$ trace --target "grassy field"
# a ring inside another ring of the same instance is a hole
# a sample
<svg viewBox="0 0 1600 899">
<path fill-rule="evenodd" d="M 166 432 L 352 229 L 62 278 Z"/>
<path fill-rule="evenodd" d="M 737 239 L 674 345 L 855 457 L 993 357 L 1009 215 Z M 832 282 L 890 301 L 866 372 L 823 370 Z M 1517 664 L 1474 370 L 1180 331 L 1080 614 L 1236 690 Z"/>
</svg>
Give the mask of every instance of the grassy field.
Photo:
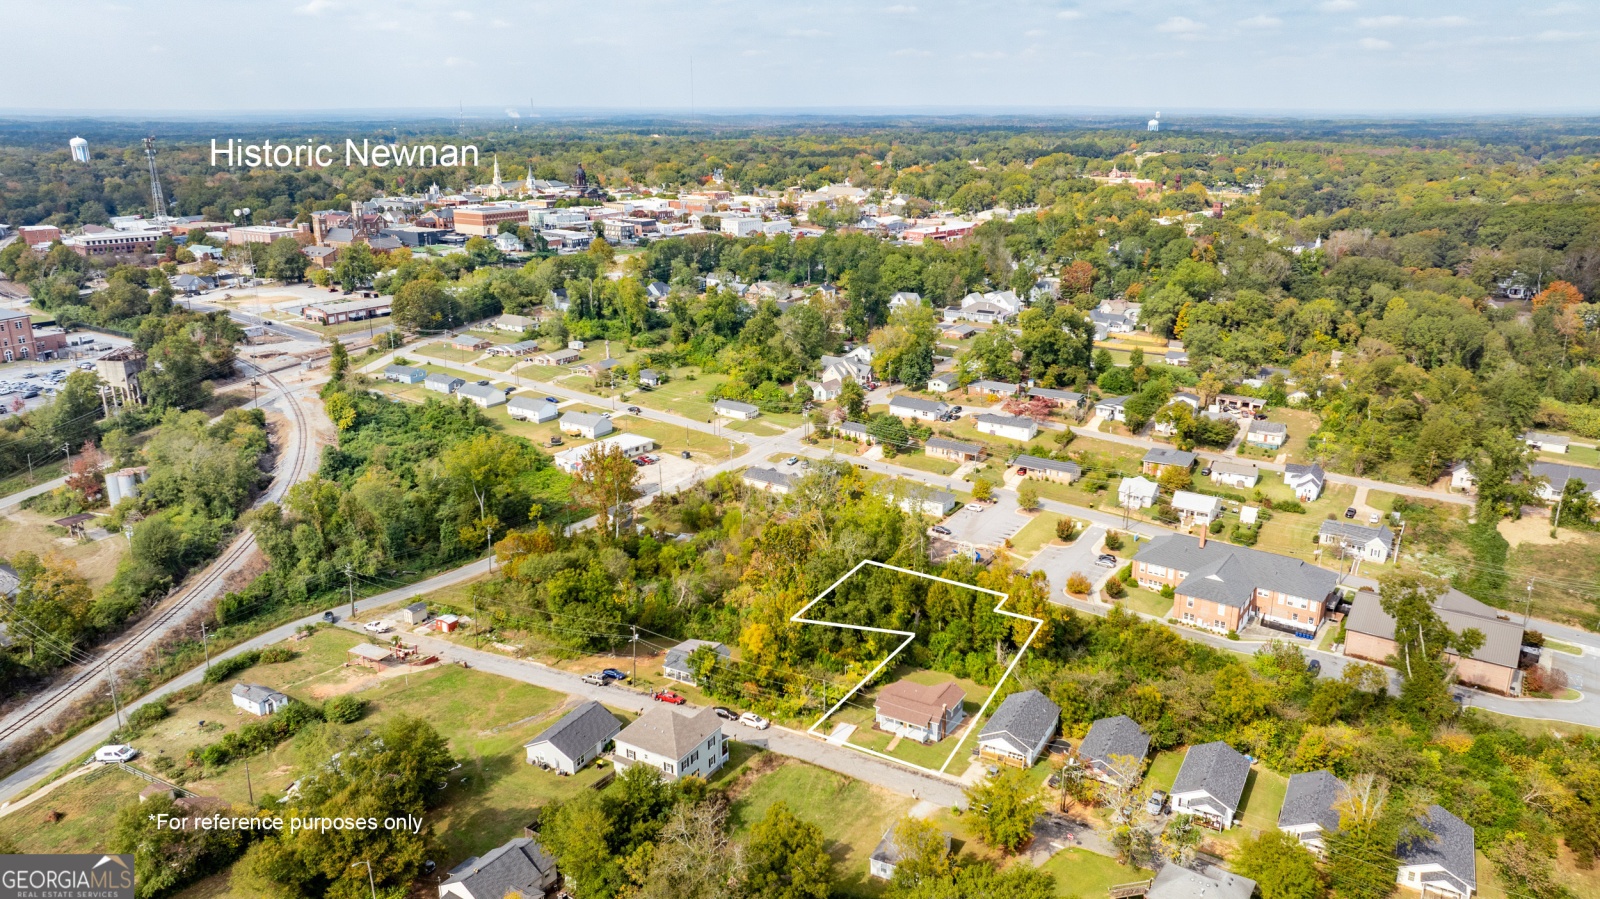
<svg viewBox="0 0 1600 899">
<path fill-rule="evenodd" d="M 1575 590 L 1568 586 L 1573 583 L 1600 584 L 1600 535 L 1592 533 L 1579 534 L 1563 528 L 1561 543 L 1522 543 L 1511 550 L 1506 566 L 1513 572 L 1558 572 L 1563 579 L 1559 584 L 1534 577 L 1532 610 L 1534 615 L 1573 623 L 1592 628 L 1600 624 L 1600 603 L 1591 597 L 1593 590 Z"/>
<path fill-rule="evenodd" d="M 1539 452 L 1538 457 L 1539 461 L 1553 462 L 1592 467 L 1600 467 L 1600 450 L 1586 446 L 1570 445 L 1567 453 L 1559 453 Z"/>
<path fill-rule="evenodd" d="M 1181 750 L 1169 750 L 1158 753 L 1151 762 L 1144 780 L 1145 790 L 1160 789 L 1169 792 L 1181 765 L 1185 753 Z"/>
<path fill-rule="evenodd" d="M 953 474 L 960 464 L 955 461 L 939 457 L 930 456 L 923 452 L 913 452 L 911 453 L 899 453 L 888 461 L 899 466 L 946 476 Z"/>
<path fill-rule="evenodd" d="M 1035 553 L 1047 543 L 1056 539 L 1057 524 L 1068 517 L 1059 513 L 1046 511 L 1039 513 L 1010 539 L 1014 552 L 1020 556 L 1030 556 Z"/>
<path fill-rule="evenodd" d="M 727 381 L 726 375 L 700 373 L 696 367 L 686 367 L 677 370 L 666 384 L 650 390 L 639 390 L 630 394 L 629 400 L 637 405 L 674 413 L 688 418 L 710 422 L 714 417 L 708 395 Z"/>
<path fill-rule="evenodd" d="M 1163 597 L 1159 593 L 1137 586 L 1128 586 L 1127 591 L 1127 596 L 1118 601 L 1128 608 L 1141 613 L 1157 616 L 1164 619 L 1171 613 L 1173 601 Z"/>
<path fill-rule="evenodd" d="M 1276 453 L 1287 454 L 1287 462 L 1302 463 L 1307 461 L 1307 446 L 1309 437 L 1320 427 L 1320 419 L 1316 414 L 1308 411 L 1284 408 L 1274 408 L 1268 411 L 1268 421 L 1282 423 L 1288 426 L 1288 439 L 1284 446 L 1278 449 Z"/>
<path fill-rule="evenodd" d="M 124 805 L 137 802 L 138 793 L 149 784 L 119 769 L 112 768 L 81 777 L 60 787 L 34 803 L 0 818 L 0 840 L 11 840 L 25 854 L 104 852 L 108 848 L 107 843 L 117 810 Z"/>
<path fill-rule="evenodd" d="M 1106 894 L 1110 887 L 1149 879 L 1153 876 L 1151 871 L 1120 864 L 1116 860 L 1079 848 L 1070 848 L 1056 854 L 1040 869 L 1056 877 L 1056 896 L 1083 899 L 1098 899 Z"/>
<path fill-rule="evenodd" d="M 53 524 L 53 516 L 44 516 L 26 509 L 0 514 L 0 558 L 9 558 L 25 551 L 41 556 L 57 555 L 74 563 L 78 573 L 98 589 L 110 581 L 121 558 L 126 554 L 129 544 L 120 532 L 99 541 L 81 542 L 66 535 L 64 530 Z"/>
<path fill-rule="evenodd" d="M 763 754 L 752 769 L 752 776 L 736 780 L 729 790 L 733 799 L 728 820 L 731 836 L 743 840 L 772 805 L 781 801 L 801 820 L 817 825 L 823 833 L 837 874 L 836 890 L 847 896 L 876 896 L 882 892 L 882 883 L 868 876 L 868 858 L 887 829 L 910 810 L 911 800 L 836 773 L 796 761 Z"/>
<path fill-rule="evenodd" d="M 33 466 L 31 472 L 24 463 L 21 471 L 8 477 L 0 479 L 0 496 L 7 496 L 60 477 L 66 473 L 66 461 L 64 457 L 54 462 L 42 463 Z M 19 464 L 26 461 L 18 459 Z"/>
</svg>

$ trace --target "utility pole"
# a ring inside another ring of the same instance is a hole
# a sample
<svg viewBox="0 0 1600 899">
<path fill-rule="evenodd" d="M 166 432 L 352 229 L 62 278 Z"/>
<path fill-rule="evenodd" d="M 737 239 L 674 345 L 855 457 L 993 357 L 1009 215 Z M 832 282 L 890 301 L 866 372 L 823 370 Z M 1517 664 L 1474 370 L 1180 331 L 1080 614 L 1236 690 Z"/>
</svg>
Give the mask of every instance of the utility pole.
<svg viewBox="0 0 1600 899">
<path fill-rule="evenodd" d="M 347 576 L 347 582 L 349 594 L 350 608 L 350 617 L 353 619 L 356 614 L 355 600 L 353 590 L 353 566 L 348 562 L 345 567 L 345 572 Z"/>
<path fill-rule="evenodd" d="M 637 674 L 637 653 L 638 631 L 636 625 L 629 625 L 632 632 L 631 640 L 632 654 L 632 664 L 630 682 L 635 682 Z"/>
<path fill-rule="evenodd" d="M 205 623 L 201 621 L 200 628 L 202 635 L 202 645 L 206 660 L 206 670 L 209 671 L 210 667 L 209 651 L 207 643 L 207 632 Z"/>
<path fill-rule="evenodd" d="M 70 470 L 71 460 L 70 443 L 63 443 L 62 448 L 66 455 L 66 464 Z"/>
<path fill-rule="evenodd" d="M 252 406 L 258 405 L 258 397 L 259 379 L 252 378 L 251 382 L 252 392 Z"/>
<path fill-rule="evenodd" d="M 110 694 L 113 701 L 115 714 L 119 730 L 123 727 L 123 721 L 120 709 L 120 704 L 116 693 L 117 681 L 116 673 L 112 673 L 111 678 Z"/>
<path fill-rule="evenodd" d="M 1531 607 L 1531 600 L 1535 579 L 1530 577 L 1527 587 L 1527 597 L 1525 601 L 1524 624 L 1524 628 L 1526 629 L 1529 619 Z"/>
<path fill-rule="evenodd" d="M 363 863 L 366 866 L 369 877 L 369 888 L 371 892 L 372 899 L 376 899 L 375 884 L 373 877 L 370 861 L 364 859 L 363 862 L 355 863 L 350 866 L 351 868 L 360 867 Z"/>
<path fill-rule="evenodd" d="M 249 797 L 249 801 L 252 806 L 254 805 L 253 792 L 253 783 L 252 783 L 248 766 L 248 761 L 247 757 L 244 761 L 244 770 L 247 781 L 247 789 Z"/>
</svg>

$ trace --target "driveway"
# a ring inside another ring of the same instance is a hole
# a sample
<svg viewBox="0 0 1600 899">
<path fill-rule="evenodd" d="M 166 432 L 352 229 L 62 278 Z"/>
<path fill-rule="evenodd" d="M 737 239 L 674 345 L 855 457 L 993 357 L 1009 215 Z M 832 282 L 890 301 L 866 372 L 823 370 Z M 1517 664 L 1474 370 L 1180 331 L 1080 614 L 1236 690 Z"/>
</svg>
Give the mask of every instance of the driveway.
<svg viewBox="0 0 1600 899">
<path fill-rule="evenodd" d="M 1047 545 L 1026 564 L 1024 571 L 1043 571 L 1050 582 L 1050 600 L 1059 603 L 1064 602 L 1066 582 L 1073 572 L 1082 572 L 1097 586 L 1115 570 L 1095 566 L 1095 559 L 1100 553 L 1098 549 L 1105 536 L 1105 528 L 1101 525 L 1091 525 L 1071 544 L 1063 546 Z"/>
<path fill-rule="evenodd" d="M 952 532 L 948 539 L 976 547 L 999 547 L 1031 520 L 1019 514 L 1017 501 L 1014 494 L 997 491 L 992 504 L 987 505 L 970 503 L 940 523 Z"/>
</svg>

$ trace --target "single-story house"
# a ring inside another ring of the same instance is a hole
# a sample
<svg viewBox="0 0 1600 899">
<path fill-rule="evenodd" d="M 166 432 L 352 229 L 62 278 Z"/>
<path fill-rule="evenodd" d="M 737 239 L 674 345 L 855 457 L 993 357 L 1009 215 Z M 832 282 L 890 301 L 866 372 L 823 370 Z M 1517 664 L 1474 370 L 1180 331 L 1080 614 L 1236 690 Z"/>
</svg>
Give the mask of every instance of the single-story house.
<svg viewBox="0 0 1600 899">
<path fill-rule="evenodd" d="M 501 315 L 494 320 L 492 327 L 498 330 L 516 333 L 522 333 L 538 325 L 537 319 L 527 316 L 507 313 Z"/>
<path fill-rule="evenodd" d="M 902 858 L 903 851 L 896 837 L 895 826 L 891 825 L 875 848 L 869 860 L 869 872 L 870 876 L 887 881 L 894 877 L 899 862 Z M 947 832 L 943 832 L 944 852 L 948 854 L 951 844 L 951 835 Z"/>
<path fill-rule="evenodd" d="M 1306 503 L 1312 502 L 1319 498 L 1325 486 L 1326 474 L 1319 464 L 1315 463 L 1308 465 L 1293 463 L 1288 463 L 1285 467 L 1283 478 L 1285 484 L 1291 487 L 1299 501 Z"/>
<path fill-rule="evenodd" d="M 437 886 L 440 899 L 503 899 L 510 896 L 541 897 L 553 891 L 560 882 L 556 859 L 534 837 L 524 836 L 509 841 L 481 857 L 472 857 L 451 869 L 447 878 Z"/>
<path fill-rule="evenodd" d="M 423 368 L 397 365 L 388 365 L 383 372 L 383 379 L 397 383 L 412 384 L 421 383 L 427 378 L 428 374 Z"/>
<path fill-rule="evenodd" d="M 1012 461 L 1021 477 L 1034 477 L 1046 480 L 1069 484 L 1081 477 L 1081 468 L 1076 463 L 1022 454 Z"/>
<path fill-rule="evenodd" d="M 561 348 L 534 355 L 531 360 L 534 364 L 546 366 L 567 366 L 577 361 L 581 355 L 578 351 L 568 348 Z"/>
<path fill-rule="evenodd" d="M 1164 863 L 1144 893 L 1145 899 L 1251 899 L 1255 892 L 1257 884 L 1254 880 L 1225 870 L 1216 866 L 1207 866 L 1198 872 L 1172 863 Z"/>
<path fill-rule="evenodd" d="M 407 605 L 397 615 L 408 624 L 415 625 L 425 623 L 430 616 L 429 608 L 426 602 L 420 601 Z"/>
<path fill-rule="evenodd" d="M 1120 482 L 1118 490 L 1118 502 L 1121 507 L 1131 509 L 1143 509 L 1155 505 L 1160 493 L 1159 483 L 1140 476 L 1125 478 Z"/>
<path fill-rule="evenodd" d="M 1539 432 L 1529 432 L 1520 436 L 1524 443 L 1536 452 L 1543 452 L 1564 454 L 1570 450 L 1570 438 L 1566 436 Z"/>
<path fill-rule="evenodd" d="M 1117 758 L 1133 759 L 1140 766 L 1148 753 L 1151 737 L 1140 726 L 1125 714 L 1096 720 L 1078 747 L 1077 755 L 1080 762 L 1091 776 L 1101 780 L 1110 779 Z"/>
<path fill-rule="evenodd" d="M 613 761 L 618 770 L 623 771 L 637 764 L 657 768 L 668 781 L 691 775 L 706 778 L 722 767 L 729 755 L 728 744 L 721 727 L 721 720 L 712 708 L 706 707 L 694 714 L 680 714 L 667 707 L 650 708 L 614 737 Z"/>
<path fill-rule="evenodd" d="M 876 439 L 869 432 L 866 426 L 862 423 L 850 421 L 845 421 L 838 424 L 835 429 L 840 437 L 854 441 L 869 444 L 876 443 Z"/>
<path fill-rule="evenodd" d="M 541 423 L 556 419 L 561 415 L 558 405 L 542 398 L 522 395 L 512 397 L 507 404 L 507 410 L 510 417 L 517 420 Z"/>
<path fill-rule="evenodd" d="M 938 393 L 945 393 L 955 389 L 959 383 L 958 375 L 953 371 L 946 370 L 935 373 L 928 381 L 927 390 Z"/>
<path fill-rule="evenodd" d="M 730 400 L 720 399 L 713 403 L 713 411 L 717 416 L 739 420 L 750 420 L 759 416 L 762 412 L 756 405 Z"/>
<path fill-rule="evenodd" d="M 611 433 L 615 429 L 609 417 L 598 414 L 579 411 L 567 411 L 560 416 L 560 428 L 564 433 L 582 436 L 589 439 L 597 439 Z"/>
<path fill-rule="evenodd" d="M 1274 449 L 1282 447 L 1287 441 L 1287 425 L 1277 422 L 1252 420 L 1245 435 L 1245 441 L 1254 446 Z"/>
<path fill-rule="evenodd" d="M 1340 546 L 1345 552 L 1370 561 L 1381 563 L 1388 560 L 1393 549 L 1395 535 L 1386 525 L 1373 527 L 1341 519 L 1325 519 L 1318 528 L 1317 543 L 1324 545 Z"/>
<path fill-rule="evenodd" d="M 1094 413 L 1101 418 L 1108 421 L 1126 421 L 1125 403 L 1130 398 L 1126 396 L 1104 397 L 1094 405 Z"/>
<path fill-rule="evenodd" d="M 1250 772 L 1250 760 L 1226 743 L 1218 741 L 1188 748 L 1170 793 L 1173 811 L 1194 815 L 1209 826 L 1219 830 L 1226 830 L 1232 827 L 1237 816 L 1240 800 Z"/>
<path fill-rule="evenodd" d="M 1469 464 L 1465 462 L 1459 461 L 1450 466 L 1450 488 L 1464 492 L 1475 492 L 1477 487 L 1477 479 L 1471 472 Z"/>
<path fill-rule="evenodd" d="M 464 379 L 450 375 L 439 373 L 428 373 L 424 380 L 424 389 L 449 395 L 454 393 L 467 382 Z"/>
<path fill-rule="evenodd" d="M 465 351 L 473 351 L 485 349 L 491 344 L 487 339 L 473 335 L 463 334 L 452 339 L 451 346 L 455 349 Z"/>
<path fill-rule="evenodd" d="M 1328 770 L 1321 770 L 1290 775 L 1278 820 L 1278 829 L 1296 837 L 1305 846 L 1321 856 L 1325 845 L 1325 837 L 1338 831 L 1340 826 L 1339 806 L 1347 796 L 1348 787 Z"/>
<path fill-rule="evenodd" d="M 1253 415 L 1264 410 L 1266 406 L 1266 401 L 1260 398 L 1227 394 L 1219 394 L 1208 408 L 1212 411 L 1232 414 L 1236 416 L 1247 415 Z"/>
<path fill-rule="evenodd" d="M 458 629 L 460 620 L 459 616 L 452 614 L 443 614 L 433 618 L 428 622 L 428 627 L 436 631 L 443 633 L 453 633 Z"/>
<path fill-rule="evenodd" d="M 620 732 L 621 726 L 616 717 L 598 702 L 590 700 L 581 704 L 525 744 L 527 762 L 570 775 L 583 768 L 602 754 L 606 745 Z"/>
<path fill-rule="evenodd" d="M 1169 365 L 1178 366 L 1187 366 L 1189 362 L 1189 357 L 1186 351 L 1181 349 L 1169 349 L 1164 356 L 1164 362 Z"/>
<path fill-rule="evenodd" d="M 969 396 L 989 396 L 993 397 L 1008 396 L 1016 396 L 1020 388 L 1015 384 L 991 380 L 979 380 L 967 385 L 966 389 Z"/>
<path fill-rule="evenodd" d="M 487 408 L 506 403 L 506 395 L 503 390 L 488 386 L 473 383 L 463 385 L 457 389 L 456 395 L 469 401 L 482 408 Z"/>
<path fill-rule="evenodd" d="M 1163 447 L 1153 447 L 1142 457 L 1141 468 L 1143 473 L 1156 478 L 1167 468 L 1176 468 L 1187 470 L 1193 467 L 1197 457 L 1192 452 Z"/>
<path fill-rule="evenodd" d="M 1022 442 L 1031 441 L 1038 434 L 1038 424 L 1033 418 L 992 413 L 983 413 L 975 416 L 975 427 L 979 432 Z"/>
<path fill-rule="evenodd" d="M 1182 523 L 1185 527 L 1195 524 L 1206 526 L 1223 515 L 1223 502 L 1220 498 L 1188 491 L 1179 490 L 1174 492 L 1171 502 L 1171 507 L 1179 516 Z"/>
<path fill-rule="evenodd" d="M 894 396 L 887 405 L 889 414 L 902 419 L 916 419 L 926 421 L 939 421 L 946 417 L 952 409 L 947 403 L 924 400 L 916 397 Z"/>
<path fill-rule="evenodd" d="M 1452 651 L 1446 654 L 1454 664 L 1456 677 L 1462 683 L 1508 695 L 1520 695 L 1523 677 L 1520 662 L 1525 629 L 1520 621 L 1453 588 L 1448 588 L 1434 601 L 1434 608 L 1440 619 L 1455 633 L 1474 628 L 1484 636 L 1483 645 L 1463 660 Z M 1397 651 L 1395 620 L 1382 610 L 1380 594 L 1364 589 L 1356 593 L 1346 623 L 1345 656 L 1382 663 Z"/>
<path fill-rule="evenodd" d="M 1027 390 L 1026 395 L 1033 398 L 1041 398 L 1050 400 L 1070 409 L 1082 410 L 1087 400 L 1086 395 L 1077 392 L 1039 387 L 1032 387 Z"/>
<path fill-rule="evenodd" d="M 899 680 L 880 689 L 875 700 L 875 726 L 879 729 L 926 743 L 939 741 L 959 727 L 965 716 L 963 704 L 966 693 L 953 681 L 942 684 L 920 684 L 907 680 Z"/>
<path fill-rule="evenodd" d="M 1600 469 L 1570 464 L 1546 462 L 1534 462 L 1529 465 L 1529 476 L 1542 479 L 1535 488 L 1535 494 L 1546 503 L 1559 503 L 1568 483 L 1575 480 L 1582 482 L 1584 491 L 1593 499 L 1600 501 Z"/>
<path fill-rule="evenodd" d="M 937 518 L 942 518 L 950 514 L 959 501 L 954 494 L 948 492 L 928 489 L 916 489 L 901 498 L 897 504 L 907 513 L 927 515 Z"/>
<path fill-rule="evenodd" d="M 843 382 L 837 379 L 828 379 L 823 381 L 808 380 L 807 384 L 812 392 L 812 399 L 816 402 L 829 402 L 835 400 L 842 394 Z"/>
<path fill-rule="evenodd" d="M 996 760 L 1026 768 L 1031 767 L 1056 734 L 1061 708 L 1037 690 L 1028 690 L 1007 696 L 979 733 L 978 744 L 980 757 Z"/>
<path fill-rule="evenodd" d="M 945 339 L 960 340 L 969 338 L 981 330 L 974 325 L 962 322 L 957 322 L 945 325 L 942 329 L 941 334 Z"/>
<path fill-rule="evenodd" d="M 1431 805 L 1419 823 L 1425 832 L 1406 838 L 1395 850 L 1399 864 L 1396 881 L 1400 886 L 1419 891 L 1424 895 L 1443 895 L 1469 899 L 1476 891 L 1476 864 L 1475 833 L 1472 827 L 1439 805 Z"/>
<path fill-rule="evenodd" d="M 660 386 L 661 380 L 659 373 L 652 369 L 648 368 L 641 368 L 638 373 L 637 381 L 641 386 L 654 388 Z"/>
<path fill-rule="evenodd" d="M 789 475 L 776 469 L 761 467 L 749 467 L 743 472 L 742 479 L 743 483 L 757 489 L 782 495 L 788 494 L 792 488 L 792 480 Z"/>
<path fill-rule="evenodd" d="M 602 358 L 574 366 L 578 371 L 588 375 L 593 378 L 600 378 L 607 375 L 614 369 L 622 365 L 622 360 L 613 358 Z"/>
<path fill-rule="evenodd" d="M 236 683 L 231 692 L 233 705 L 257 716 L 266 716 L 272 714 L 292 701 L 287 695 L 271 688 L 256 684 Z"/>
<path fill-rule="evenodd" d="M 536 340 L 522 340 L 510 343 L 489 346 L 486 350 L 487 355 L 502 357 L 514 357 L 526 355 L 536 352 L 540 348 Z"/>
<path fill-rule="evenodd" d="M 689 657 L 697 650 L 703 647 L 710 647 L 713 652 L 724 658 L 730 658 L 731 650 L 725 645 L 710 641 L 691 639 L 678 644 L 666 652 L 663 662 L 663 677 L 690 685 L 696 684 L 695 674 L 690 666 Z"/>
<path fill-rule="evenodd" d="M 1249 464 L 1226 461 L 1217 461 L 1210 464 L 1210 478 L 1214 484 L 1244 489 L 1254 488 L 1261 478 L 1259 468 L 1253 464 Z"/>
<path fill-rule="evenodd" d="M 657 448 L 654 439 L 634 433 L 617 433 L 595 442 L 565 450 L 552 456 L 552 460 L 559 470 L 572 474 L 578 474 L 590 458 L 616 450 L 625 456 L 632 458 Z"/>
<path fill-rule="evenodd" d="M 926 455 L 962 462 L 977 461 L 983 453 L 984 449 L 981 445 L 959 441 L 941 437 L 930 437 L 925 441 L 924 448 Z"/>
</svg>

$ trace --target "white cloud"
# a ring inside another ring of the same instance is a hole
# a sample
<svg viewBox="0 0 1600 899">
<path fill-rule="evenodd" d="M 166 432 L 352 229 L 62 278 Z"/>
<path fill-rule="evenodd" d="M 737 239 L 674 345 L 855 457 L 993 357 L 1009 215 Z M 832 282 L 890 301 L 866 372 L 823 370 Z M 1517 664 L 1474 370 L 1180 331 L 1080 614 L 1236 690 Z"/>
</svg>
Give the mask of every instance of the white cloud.
<svg viewBox="0 0 1600 899">
<path fill-rule="evenodd" d="M 1369 38 L 1362 38 L 1359 42 L 1359 46 L 1363 49 L 1375 51 L 1385 51 L 1393 48 L 1393 44 L 1386 40 L 1368 37 Z"/>
<path fill-rule="evenodd" d="M 1282 19 L 1274 16 L 1262 14 L 1243 20 L 1238 23 L 1240 27 L 1262 29 L 1280 27 L 1283 23 Z"/>
<path fill-rule="evenodd" d="M 807 38 L 822 38 L 831 36 L 831 33 L 820 29 L 792 29 L 787 32 L 788 37 Z"/>
<path fill-rule="evenodd" d="M 885 12 L 896 14 L 911 14 L 919 12 L 918 7 L 906 4 L 896 4 L 885 9 Z"/>
<path fill-rule="evenodd" d="M 1319 5 L 1322 11 L 1331 13 L 1351 11 L 1359 7 L 1356 0 L 1327 0 Z"/>
<path fill-rule="evenodd" d="M 1082 12 L 1075 9 L 1065 9 L 1057 12 L 1056 17 L 1063 20 L 1075 20 L 1082 17 Z"/>
<path fill-rule="evenodd" d="M 295 12 L 300 15 L 319 16 L 334 9 L 336 5 L 332 0 L 309 0 L 309 2 L 295 8 Z"/>
<path fill-rule="evenodd" d="M 930 57 L 933 55 L 931 51 L 925 49 L 907 48 L 903 48 L 893 52 L 891 55 L 897 57 Z"/>
<path fill-rule="evenodd" d="M 1029 30 L 1024 33 L 1026 37 L 1038 37 L 1046 35 L 1048 33 L 1043 29 L 1035 28 Z"/>
<path fill-rule="evenodd" d="M 1557 29 L 1549 29 L 1534 36 L 1533 40 L 1548 43 L 1577 41 L 1589 37 L 1587 32 L 1566 31 Z"/>
<path fill-rule="evenodd" d="M 1372 17 L 1363 17 L 1357 20 L 1357 26 L 1365 28 L 1425 27 L 1457 27 L 1470 24 L 1471 20 L 1461 16 L 1452 15 L 1427 18 L 1423 18 L 1394 15 L 1385 15 Z"/>
<path fill-rule="evenodd" d="M 1168 19 L 1157 26 L 1157 31 L 1176 34 L 1191 34 L 1204 30 L 1206 26 L 1201 23 L 1183 16 L 1175 16 Z"/>
</svg>

